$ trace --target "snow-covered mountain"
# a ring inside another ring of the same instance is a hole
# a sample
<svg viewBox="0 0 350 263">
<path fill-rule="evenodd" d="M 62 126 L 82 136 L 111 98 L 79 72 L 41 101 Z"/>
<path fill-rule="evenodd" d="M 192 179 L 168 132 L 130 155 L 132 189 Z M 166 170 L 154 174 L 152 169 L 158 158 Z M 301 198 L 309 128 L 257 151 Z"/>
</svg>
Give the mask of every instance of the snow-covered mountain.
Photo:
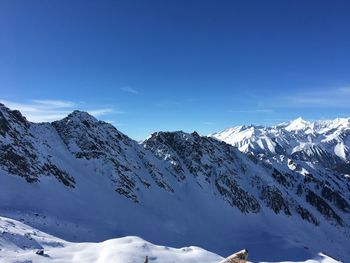
<svg viewBox="0 0 350 263">
<path fill-rule="evenodd" d="M 304 260 L 316 257 L 321 251 L 345 261 L 350 260 L 349 242 L 350 178 L 338 170 L 340 161 L 346 166 L 346 161 L 338 157 L 336 169 L 330 168 L 331 163 L 323 164 L 290 157 L 288 153 L 261 158 L 255 154 L 243 153 L 235 147 L 211 137 L 200 136 L 196 133 L 172 132 L 156 132 L 139 144 L 120 132 L 111 125 L 97 120 L 85 112 L 75 111 L 62 120 L 51 123 L 30 123 L 20 113 L 0 105 L 0 215 L 19 220 L 48 233 L 70 241 L 100 241 L 121 236 L 136 235 L 154 243 L 178 247 L 196 245 L 225 256 L 244 247 L 250 249 L 250 258 L 254 261 Z M 345 137 L 338 135 L 344 142 L 344 146 L 348 145 Z"/>
<path fill-rule="evenodd" d="M 292 159 L 313 162 L 317 162 L 326 167 L 344 172 L 350 172 L 350 167 L 349 163 L 350 157 L 350 118 L 338 118 L 334 120 L 329 120 L 310 122 L 306 121 L 299 117 L 298 119 L 272 127 L 266 127 L 250 125 L 251 126 L 241 126 L 227 129 L 223 131 L 210 135 L 216 138 L 239 148 L 242 152 L 249 153 L 256 155 L 263 155 L 267 157 L 271 156 L 282 155 Z"/>
</svg>

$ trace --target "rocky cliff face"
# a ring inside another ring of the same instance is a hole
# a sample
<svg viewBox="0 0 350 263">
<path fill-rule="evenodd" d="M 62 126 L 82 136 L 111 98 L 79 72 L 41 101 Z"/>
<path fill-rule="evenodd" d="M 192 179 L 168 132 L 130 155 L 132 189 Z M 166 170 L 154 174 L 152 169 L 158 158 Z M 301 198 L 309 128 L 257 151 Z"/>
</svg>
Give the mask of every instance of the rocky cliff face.
<svg viewBox="0 0 350 263">
<path fill-rule="evenodd" d="M 50 134 L 56 135 L 54 128 L 49 124 L 35 124 L 29 123 L 19 111 L 12 111 L 8 109 L 3 105 L 0 105 L 0 161 L 1 169 L 11 174 L 23 177 L 26 181 L 31 183 L 40 181 L 40 176 L 54 176 L 67 187 L 74 187 L 74 178 L 57 165 L 50 151 L 54 152 L 55 145 L 48 143 L 47 135 Z M 54 138 L 59 141 L 59 137 Z"/>
<path fill-rule="evenodd" d="M 172 221 L 180 222 L 175 231 L 186 227 L 184 222 L 193 222 L 187 218 L 192 212 L 195 218 L 203 208 L 209 215 L 211 207 L 218 213 L 231 213 L 228 208 L 237 215 L 258 218 L 263 222 L 266 217 L 282 222 L 293 221 L 301 222 L 311 229 L 323 227 L 346 233 L 349 229 L 350 195 L 350 178 L 337 170 L 329 167 L 335 163 L 341 162 L 346 163 L 341 157 L 333 154 L 334 159 L 327 157 L 330 151 L 317 144 L 309 151 L 317 153 L 317 157 L 313 157 L 304 147 L 302 151 L 291 151 L 286 145 L 289 138 L 276 135 L 261 145 L 273 145 L 273 148 L 255 147 L 256 139 L 250 139 L 247 148 L 244 140 L 240 141 L 240 150 L 229 144 L 210 137 L 201 136 L 196 133 L 172 132 L 156 132 L 140 144 L 120 132 L 110 124 L 97 120 L 85 112 L 75 111 L 62 120 L 51 123 L 30 123 L 17 111 L 12 111 L 1 104 L 0 109 L 0 176 L 22 177 L 32 187 L 46 188 L 45 178 L 55 178 L 63 195 L 79 195 L 79 202 L 89 194 L 99 198 L 106 195 L 103 204 L 108 203 L 108 208 L 103 210 L 104 218 L 108 218 L 108 224 L 117 225 L 125 231 L 132 231 L 126 226 L 121 227 L 135 211 L 150 211 L 164 220 L 166 227 L 172 226 Z M 341 139 L 346 145 L 348 138 L 347 130 L 328 141 L 327 145 Z M 166 210 L 167 203 L 189 214 L 175 215 Z M 125 202 L 131 204 L 124 208 L 122 215 L 117 212 L 119 202 Z M 197 200 L 198 196 L 203 196 L 212 202 L 207 204 Z M 97 188 L 102 189 L 101 193 L 87 187 L 92 183 Z M 189 208 L 193 202 L 198 203 L 195 209 Z M 289 129 L 284 128 L 279 134 L 287 133 Z M 318 137 L 311 133 L 302 137 Z M 322 162 L 323 158 L 331 161 L 326 164 Z M 290 136 L 294 141 L 300 135 Z M 221 226 L 226 228 L 230 225 L 226 222 Z M 255 149 L 252 153 L 247 149 Z M 65 204 L 60 204 L 64 210 Z"/>
</svg>

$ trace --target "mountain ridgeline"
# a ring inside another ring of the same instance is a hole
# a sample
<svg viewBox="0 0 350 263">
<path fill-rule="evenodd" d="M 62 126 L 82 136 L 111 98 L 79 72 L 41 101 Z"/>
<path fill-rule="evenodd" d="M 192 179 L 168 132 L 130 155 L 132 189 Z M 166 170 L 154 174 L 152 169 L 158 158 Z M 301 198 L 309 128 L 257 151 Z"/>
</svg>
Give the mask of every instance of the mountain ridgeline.
<svg viewBox="0 0 350 263">
<path fill-rule="evenodd" d="M 58 217 L 64 222 L 82 222 L 84 229 L 74 234 L 55 229 L 62 236 L 84 240 L 101 239 L 114 235 L 132 234 L 141 236 L 155 242 L 164 242 L 170 245 L 183 245 L 188 241 L 219 252 L 228 253 L 248 242 L 248 237 L 232 242 L 232 237 L 241 227 L 243 232 L 255 229 L 272 236 L 280 236 L 284 241 L 286 236 L 291 235 L 293 242 L 300 242 L 300 246 L 312 250 L 312 242 L 302 235 L 322 240 L 322 249 L 343 258 L 350 258 L 349 252 L 343 249 L 349 243 L 350 205 L 350 123 L 348 119 L 310 123 L 300 119 L 271 128 L 252 126 L 237 127 L 206 137 L 197 133 L 173 132 L 155 132 L 140 144 L 122 133 L 109 123 L 97 120 L 86 112 L 74 111 L 64 119 L 50 123 L 31 123 L 18 111 L 9 109 L 0 104 L 0 184 L 0 212 L 7 216 L 25 220 L 37 226 L 50 224 L 49 218 Z M 40 221 L 34 219 L 38 214 L 44 218 Z M 158 225 L 156 230 L 148 221 Z M 91 230 L 95 224 L 100 224 L 97 229 Z M 219 239 L 226 245 L 217 245 Z"/>
</svg>

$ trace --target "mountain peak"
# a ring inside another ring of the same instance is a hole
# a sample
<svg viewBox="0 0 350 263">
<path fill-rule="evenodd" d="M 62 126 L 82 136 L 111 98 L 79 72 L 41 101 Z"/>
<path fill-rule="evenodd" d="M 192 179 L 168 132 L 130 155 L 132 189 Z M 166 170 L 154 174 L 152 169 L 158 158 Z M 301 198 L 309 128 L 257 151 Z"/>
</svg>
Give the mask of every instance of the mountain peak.
<svg viewBox="0 0 350 263">
<path fill-rule="evenodd" d="M 298 118 L 294 120 L 289 122 L 285 128 L 287 131 L 291 131 L 302 130 L 308 127 L 311 123 L 305 120 L 301 117 L 298 117 Z"/>
<path fill-rule="evenodd" d="M 20 123 L 26 125 L 28 125 L 28 122 L 26 118 L 22 115 L 20 111 L 16 110 L 12 110 L 6 107 L 4 104 L 0 103 L 0 126 L 4 127 L 6 122 L 7 123 L 8 121 L 16 123 Z"/>
<path fill-rule="evenodd" d="M 85 121 L 89 121 L 87 122 L 94 123 L 99 121 L 95 118 L 95 117 L 91 115 L 87 112 L 78 110 L 76 110 L 74 111 L 68 115 L 65 119 L 79 121 L 81 122 Z"/>
</svg>

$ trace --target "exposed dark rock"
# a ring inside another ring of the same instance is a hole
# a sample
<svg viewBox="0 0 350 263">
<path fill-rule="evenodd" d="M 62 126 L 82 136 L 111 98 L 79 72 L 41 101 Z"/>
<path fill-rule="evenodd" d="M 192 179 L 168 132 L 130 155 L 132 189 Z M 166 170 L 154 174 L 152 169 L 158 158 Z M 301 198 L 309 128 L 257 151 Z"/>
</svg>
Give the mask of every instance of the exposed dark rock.
<svg viewBox="0 0 350 263">
<path fill-rule="evenodd" d="M 61 182 L 66 186 L 68 186 L 74 188 L 75 181 L 73 177 L 71 176 L 66 172 L 60 169 L 55 165 L 50 163 L 46 163 L 41 168 L 44 173 L 47 173 L 47 175 L 52 175 L 54 176 Z"/>
<path fill-rule="evenodd" d="M 5 134 L 9 131 L 10 127 L 9 123 L 8 122 L 2 112 L 0 110 L 0 135 L 5 136 Z"/>
<path fill-rule="evenodd" d="M 347 201 L 343 198 L 339 192 L 335 191 L 333 191 L 330 187 L 325 185 L 322 189 L 321 196 L 322 194 L 322 197 L 331 202 L 337 207 L 344 212 L 348 212 L 350 211 L 350 207 Z"/>
<path fill-rule="evenodd" d="M 317 226 L 319 225 L 319 222 L 314 215 L 313 215 L 306 209 L 299 205 L 296 208 L 297 213 L 301 216 L 302 219 L 306 220 L 311 223 Z"/>
<path fill-rule="evenodd" d="M 226 176 L 222 176 L 222 177 L 217 179 L 215 182 L 216 187 L 221 195 L 228 201 L 231 206 L 236 207 L 244 213 L 258 213 L 260 210 L 260 205 L 256 199 L 251 195 L 247 192 L 240 188 L 235 181 L 231 180 Z"/>
<path fill-rule="evenodd" d="M 296 194 L 299 196 L 301 196 L 304 192 L 303 186 L 300 184 L 298 184 Z"/>
<path fill-rule="evenodd" d="M 289 206 L 288 201 L 284 199 L 282 194 L 280 190 L 275 187 L 267 186 L 263 186 L 261 193 L 261 197 L 264 201 L 266 205 L 270 208 L 277 214 L 282 210 L 286 215 L 291 215 L 290 209 Z"/>
<path fill-rule="evenodd" d="M 136 203 L 138 203 L 139 202 L 136 195 L 135 196 L 134 191 L 135 185 L 136 185 L 134 180 L 132 180 L 126 176 L 124 175 L 120 175 L 120 177 L 118 181 L 118 186 L 116 189 L 117 192 L 121 195 L 125 196 L 125 197 L 130 199 Z"/>
<path fill-rule="evenodd" d="M 275 179 L 278 183 L 283 185 L 284 186 L 288 187 L 290 186 L 290 182 L 287 179 L 285 175 L 284 175 L 276 169 L 274 167 L 272 174 L 273 178 L 275 178 Z"/>
<path fill-rule="evenodd" d="M 325 218 L 330 219 L 335 221 L 340 225 L 342 226 L 343 225 L 343 221 L 337 213 L 336 215 L 336 213 L 326 201 L 312 191 L 310 190 L 308 190 L 308 192 L 306 196 L 306 201 L 316 208 Z"/>
</svg>

